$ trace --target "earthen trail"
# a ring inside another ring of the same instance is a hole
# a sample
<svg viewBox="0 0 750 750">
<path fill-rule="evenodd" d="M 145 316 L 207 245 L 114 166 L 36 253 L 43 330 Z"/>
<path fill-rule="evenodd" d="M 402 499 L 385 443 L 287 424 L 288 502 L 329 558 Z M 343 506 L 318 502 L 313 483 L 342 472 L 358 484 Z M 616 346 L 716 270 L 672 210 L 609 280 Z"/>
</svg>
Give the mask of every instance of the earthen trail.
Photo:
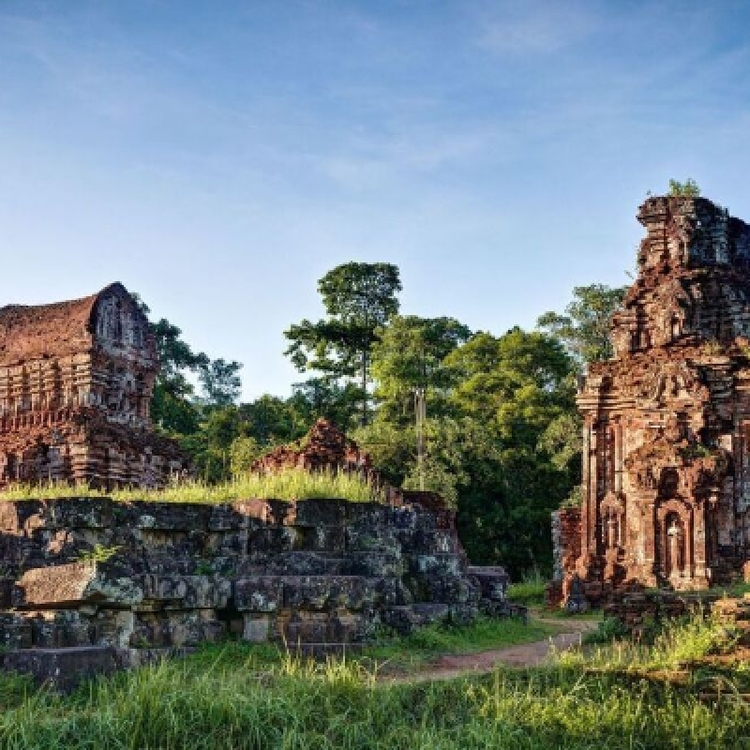
<svg viewBox="0 0 750 750">
<path fill-rule="evenodd" d="M 594 621 L 571 621 L 564 623 L 564 630 L 544 640 L 470 654 L 446 655 L 426 665 L 415 673 L 403 675 L 388 675 L 385 679 L 395 682 L 417 682 L 448 679 L 475 674 L 482 674 L 490 672 L 499 665 L 517 668 L 538 666 L 546 661 L 552 651 L 565 651 L 576 646 L 580 645 L 583 634 L 596 628 L 598 623 Z M 540 619 L 536 621 L 553 625 L 561 625 L 560 620 Z"/>
</svg>

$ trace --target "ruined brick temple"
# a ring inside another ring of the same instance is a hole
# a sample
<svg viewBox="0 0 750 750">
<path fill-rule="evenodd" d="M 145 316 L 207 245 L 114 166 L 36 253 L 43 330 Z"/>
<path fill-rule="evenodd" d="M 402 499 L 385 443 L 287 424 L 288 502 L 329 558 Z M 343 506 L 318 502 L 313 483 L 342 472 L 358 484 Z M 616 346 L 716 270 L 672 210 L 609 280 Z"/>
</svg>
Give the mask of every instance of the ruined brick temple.
<svg viewBox="0 0 750 750">
<path fill-rule="evenodd" d="M 557 566 L 564 594 L 569 597 L 572 583 L 593 603 L 626 581 L 684 589 L 702 589 L 738 576 L 750 550 L 750 235 L 750 227 L 707 199 L 683 197 L 653 197 L 641 206 L 637 218 L 647 230 L 638 254 L 638 274 L 611 326 L 614 358 L 591 366 L 577 399 L 584 421 L 582 508 L 559 512 L 555 519 Z"/>
<path fill-rule="evenodd" d="M 0 309 L 0 486 L 19 481 L 80 481 L 96 486 L 138 485 L 147 486 L 163 484 L 168 476 L 183 465 L 183 458 L 175 443 L 153 433 L 149 417 L 149 403 L 159 364 L 155 344 L 147 319 L 127 290 L 116 282 L 95 295 L 77 300 L 41 306 L 7 306 Z"/>
</svg>

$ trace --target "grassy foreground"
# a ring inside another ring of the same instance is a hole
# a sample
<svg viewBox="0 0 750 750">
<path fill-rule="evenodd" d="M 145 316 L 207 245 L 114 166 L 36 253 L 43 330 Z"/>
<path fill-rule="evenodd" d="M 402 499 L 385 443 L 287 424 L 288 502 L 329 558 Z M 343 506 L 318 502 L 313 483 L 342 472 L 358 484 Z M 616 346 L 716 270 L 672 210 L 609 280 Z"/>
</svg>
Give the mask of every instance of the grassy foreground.
<svg viewBox="0 0 750 750">
<path fill-rule="evenodd" d="M 380 490 L 357 473 L 323 471 L 311 472 L 301 468 L 292 468 L 270 475 L 248 474 L 223 483 L 214 485 L 196 480 L 181 481 L 163 489 L 153 489 L 133 488 L 108 491 L 92 488 L 85 484 L 45 483 L 15 485 L 0 492 L 0 500 L 51 499 L 83 497 L 108 497 L 118 501 L 192 502 L 213 504 L 251 498 L 296 500 L 337 498 L 355 502 L 381 502 L 385 500 Z"/>
<path fill-rule="evenodd" d="M 682 686 L 635 675 L 603 657 L 594 671 L 572 657 L 542 670 L 499 670 L 488 676 L 436 682 L 391 684 L 378 680 L 377 667 L 366 668 L 358 659 L 317 665 L 276 656 L 268 649 L 228 643 L 225 647 L 207 649 L 183 661 L 174 661 L 92 683 L 67 698 L 42 692 L 28 693 L 22 680 L 5 678 L 0 685 L 0 747 L 22 750 L 41 748 L 329 748 L 422 749 L 525 748 L 536 750 L 568 748 L 750 748 L 750 711 L 738 695 L 750 686 L 747 671 L 738 666 L 724 674 L 724 693 L 738 699 L 706 700 L 702 695 L 704 675 Z M 717 645 L 698 625 L 671 632 L 672 645 L 691 642 L 691 657 Z M 655 663 L 665 663 L 657 650 Z"/>
</svg>

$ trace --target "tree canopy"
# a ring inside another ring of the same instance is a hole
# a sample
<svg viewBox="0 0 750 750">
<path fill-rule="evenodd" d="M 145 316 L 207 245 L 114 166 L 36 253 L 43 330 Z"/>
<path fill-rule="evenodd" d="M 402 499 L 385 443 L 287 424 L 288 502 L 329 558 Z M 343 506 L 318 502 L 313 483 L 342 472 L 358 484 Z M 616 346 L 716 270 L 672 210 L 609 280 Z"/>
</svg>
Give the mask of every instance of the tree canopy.
<svg viewBox="0 0 750 750">
<path fill-rule="evenodd" d="M 370 353 L 379 336 L 378 331 L 399 309 L 397 294 L 401 289 L 399 270 L 396 266 L 385 263 L 359 263 L 353 262 L 336 267 L 319 280 L 318 287 L 327 315 L 325 319 L 314 322 L 305 319 L 289 328 L 284 334 L 291 343 L 285 352 L 300 371 L 317 370 L 339 380 L 357 378 L 360 390 L 361 414 L 362 425 L 367 423 L 369 411 Z"/>
<path fill-rule="evenodd" d="M 549 311 L 538 318 L 537 326 L 561 340 L 580 367 L 591 362 L 608 359 L 614 355 L 610 335 L 610 323 L 613 315 L 621 306 L 628 287 L 613 288 L 600 284 L 587 285 L 573 288 L 573 299 L 567 306 L 564 314 Z"/>
</svg>

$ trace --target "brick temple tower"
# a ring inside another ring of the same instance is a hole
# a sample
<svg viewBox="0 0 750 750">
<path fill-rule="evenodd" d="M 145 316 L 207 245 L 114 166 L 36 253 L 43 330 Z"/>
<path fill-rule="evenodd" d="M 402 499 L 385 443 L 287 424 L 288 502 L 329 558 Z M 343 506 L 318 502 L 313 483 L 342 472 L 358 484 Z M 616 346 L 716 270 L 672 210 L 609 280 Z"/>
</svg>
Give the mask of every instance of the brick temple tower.
<svg viewBox="0 0 750 750">
<path fill-rule="evenodd" d="M 576 572 L 589 599 L 595 600 L 627 580 L 682 589 L 704 588 L 738 574 L 750 551 L 750 227 L 707 199 L 687 197 L 653 197 L 641 206 L 637 218 L 647 231 L 638 254 L 638 274 L 611 326 L 615 358 L 591 365 L 577 400 L 584 419 L 583 476 L 579 539 L 558 550 L 558 564 L 568 576 Z"/>
<path fill-rule="evenodd" d="M 159 365 L 155 344 L 145 316 L 124 286 L 116 282 L 95 295 L 78 300 L 39 306 L 7 306 L 0 309 L 0 486 L 16 482 L 55 481 L 81 481 L 100 487 L 160 485 L 184 465 L 184 458 L 174 442 L 153 433 L 149 417 L 149 403 Z"/>
</svg>

